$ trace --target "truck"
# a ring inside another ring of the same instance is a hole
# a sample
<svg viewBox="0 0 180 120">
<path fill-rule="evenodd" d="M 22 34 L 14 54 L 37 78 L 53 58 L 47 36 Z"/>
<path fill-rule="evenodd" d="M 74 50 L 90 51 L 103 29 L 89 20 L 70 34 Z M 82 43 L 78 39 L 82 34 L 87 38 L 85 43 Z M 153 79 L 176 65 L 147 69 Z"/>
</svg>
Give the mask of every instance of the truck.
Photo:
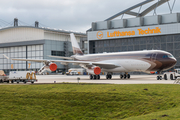
<svg viewBox="0 0 180 120">
<path fill-rule="evenodd" d="M 7 77 L 3 70 L 0 70 L 0 83 L 7 82 L 8 80 L 8 75 Z"/>
<path fill-rule="evenodd" d="M 8 76 L 0 76 L 0 83 L 8 82 Z"/>
<path fill-rule="evenodd" d="M 33 84 L 35 82 L 37 82 L 36 76 L 34 71 L 10 71 L 9 74 L 10 75 L 5 77 L 1 76 L 0 82 L 3 82 L 1 83 L 5 82 L 10 83 L 8 82 L 14 83 L 14 82 L 18 83 L 21 82 L 25 83 L 30 82 Z"/>
<path fill-rule="evenodd" d="M 83 74 L 85 70 L 86 69 L 78 68 L 72 68 L 68 70 L 69 71 L 65 73 L 68 75 L 83 75 Z"/>
<path fill-rule="evenodd" d="M 176 69 L 175 68 L 175 72 L 166 72 L 163 74 L 164 78 L 164 80 L 176 80 L 179 76 L 180 78 L 180 68 Z"/>
</svg>

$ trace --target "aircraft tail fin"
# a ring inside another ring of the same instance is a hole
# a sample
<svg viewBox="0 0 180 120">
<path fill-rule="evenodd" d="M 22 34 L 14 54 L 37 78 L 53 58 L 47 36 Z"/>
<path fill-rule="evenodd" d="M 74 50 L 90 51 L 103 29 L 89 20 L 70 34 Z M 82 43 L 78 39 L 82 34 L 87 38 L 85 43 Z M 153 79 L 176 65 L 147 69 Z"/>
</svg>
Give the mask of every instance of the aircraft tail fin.
<svg viewBox="0 0 180 120">
<path fill-rule="evenodd" d="M 73 48 L 73 52 L 74 54 L 83 55 L 83 53 L 80 48 L 78 43 L 77 42 L 77 41 L 73 33 L 70 34 L 72 47 Z"/>
</svg>

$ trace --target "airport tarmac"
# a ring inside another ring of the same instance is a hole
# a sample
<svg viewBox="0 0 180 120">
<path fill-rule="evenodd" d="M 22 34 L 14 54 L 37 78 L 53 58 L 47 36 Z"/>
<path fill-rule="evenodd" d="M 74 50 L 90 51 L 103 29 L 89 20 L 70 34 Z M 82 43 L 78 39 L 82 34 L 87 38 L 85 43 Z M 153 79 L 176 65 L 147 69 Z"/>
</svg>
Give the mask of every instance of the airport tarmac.
<svg viewBox="0 0 180 120">
<path fill-rule="evenodd" d="M 79 83 L 90 83 L 107 84 L 173 84 L 174 82 L 174 80 L 156 80 L 157 75 L 131 75 L 131 78 L 129 79 L 121 79 L 120 80 L 119 75 L 113 75 L 111 80 L 109 79 L 107 80 L 105 75 L 101 75 L 101 79 L 99 80 L 91 80 L 89 79 L 89 75 L 79 75 L 75 76 L 59 75 L 37 75 L 38 82 L 37 82 L 34 84 L 40 83 L 71 83 L 78 83 L 77 77 L 78 78 L 80 78 Z"/>
</svg>

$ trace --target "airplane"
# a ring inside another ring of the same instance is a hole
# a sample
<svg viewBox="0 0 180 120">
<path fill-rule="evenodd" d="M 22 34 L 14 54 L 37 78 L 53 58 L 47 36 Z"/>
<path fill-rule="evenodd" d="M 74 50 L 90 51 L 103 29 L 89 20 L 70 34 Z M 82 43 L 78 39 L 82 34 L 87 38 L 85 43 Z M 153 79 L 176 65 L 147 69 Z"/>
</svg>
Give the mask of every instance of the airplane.
<svg viewBox="0 0 180 120">
<path fill-rule="evenodd" d="M 35 59 L 23 59 L 11 58 L 12 60 L 23 61 L 41 62 L 45 65 L 38 71 L 40 75 L 41 74 L 46 70 L 52 71 L 56 71 L 57 67 L 56 63 L 54 62 L 59 62 L 64 65 L 66 65 L 70 63 L 76 64 L 86 69 L 86 70 L 90 75 L 90 79 L 100 79 L 100 73 L 102 72 L 106 72 L 106 79 L 112 79 L 112 74 L 115 73 L 124 73 L 119 75 L 121 79 L 126 79 L 126 78 L 130 79 L 130 75 L 129 72 L 137 71 L 149 73 L 156 72 L 156 70 L 159 74 L 157 77 L 157 80 L 162 80 L 162 76 L 160 76 L 160 72 L 167 70 L 171 68 L 175 65 L 177 61 L 171 53 L 161 50 L 150 50 L 136 51 L 120 52 L 108 53 L 88 54 L 83 54 L 83 53 L 80 48 L 73 33 L 71 33 L 70 36 L 74 55 L 70 57 L 56 56 L 49 56 L 51 57 L 65 59 L 67 60 L 55 60 Z M 4 55 L 7 59 L 11 59 L 5 55 Z"/>
</svg>

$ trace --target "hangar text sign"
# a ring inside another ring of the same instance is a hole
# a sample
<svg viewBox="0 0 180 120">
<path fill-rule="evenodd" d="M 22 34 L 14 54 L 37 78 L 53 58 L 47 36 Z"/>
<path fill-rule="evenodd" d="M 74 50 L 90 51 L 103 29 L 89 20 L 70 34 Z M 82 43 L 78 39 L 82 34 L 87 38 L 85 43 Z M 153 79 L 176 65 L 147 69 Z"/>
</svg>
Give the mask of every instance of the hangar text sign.
<svg viewBox="0 0 180 120">
<path fill-rule="evenodd" d="M 180 32 L 180 23 L 175 23 L 177 24 L 165 25 L 148 26 L 136 27 L 132 28 L 116 29 L 110 29 L 99 31 L 88 31 L 88 40 L 100 40 L 109 39 L 126 38 L 136 37 L 151 36 L 162 35 L 175 34 L 179 34 Z"/>
<path fill-rule="evenodd" d="M 121 31 L 117 31 L 109 32 L 108 30 L 107 35 L 108 39 L 109 38 L 123 36 L 132 36 L 136 35 L 136 31 L 125 31 L 119 32 Z M 147 34 L 145 35 L 150 34 L 154 34 L 161 33 L 161 28 L 157 27 L 155 29 L 151 29 L 149 28 L 144 30 L 142 29 L 137 29 L 139 35 L 142 35 Z M 102 39 L 103 37 L 103 32 L 102 31 L 98 31 L 97 33 L 97 37 L 98 39 Z"/>
</svg>

